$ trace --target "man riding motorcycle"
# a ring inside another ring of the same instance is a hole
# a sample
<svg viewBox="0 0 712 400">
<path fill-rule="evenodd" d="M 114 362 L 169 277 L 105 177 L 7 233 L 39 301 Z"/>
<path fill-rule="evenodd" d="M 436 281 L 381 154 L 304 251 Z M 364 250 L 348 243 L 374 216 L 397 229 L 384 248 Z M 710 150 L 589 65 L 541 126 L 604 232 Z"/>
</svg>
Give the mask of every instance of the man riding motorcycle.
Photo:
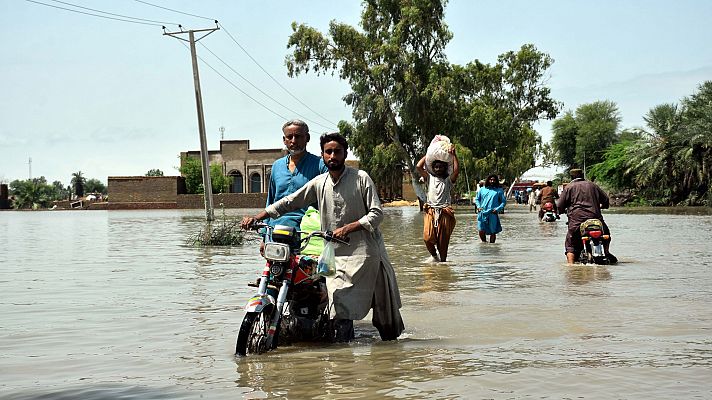
<svg viewBox="0 0 712 400">
<path fill-rule="evenodd" d="M 563 191 L 558 202 L 558 212 L 568 214 L 568 229 L 565 241 L 565 252 L 568 264 L 572 264 L 577 261 L 583 247 L 581 235 L 579 229 L 581 224 L 589 219 L 599 219 L 602 224 L 604 234 L 609 235 L 609 230 L 600 211 L 609 207 L 609 197 L 597 185 L 584 179 L 581 169 L 571 169 L 570 174 L 572 181 Z M 618 261 L 608 250 L 609 242 L 605 242 L 604 246 L 606 255 L 612 264 Z"/>
<path fill-rule="evenodd" d="M 539 216 L 539 220 L 542 220 L 546 211 L 543 206 L 548 203 L 551 203 L 553 206 L 553 211 L 557 219 L 559 219 L 559 213 L 556 206 L 556 201 L 559 197 L 556 188 L 553 187 L 553 181 L 547 181 L 545 187 L 541 191 L 538 196 L 538 204 L 542 205 L 540 208 L 538 216 Z"/>
</svg>

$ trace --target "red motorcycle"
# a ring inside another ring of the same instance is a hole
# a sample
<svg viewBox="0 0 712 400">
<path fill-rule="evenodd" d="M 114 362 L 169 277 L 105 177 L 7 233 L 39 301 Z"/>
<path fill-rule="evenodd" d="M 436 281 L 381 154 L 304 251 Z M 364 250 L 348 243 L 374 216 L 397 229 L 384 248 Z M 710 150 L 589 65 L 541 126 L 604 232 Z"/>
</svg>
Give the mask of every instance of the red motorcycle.
<svg viewBox="0 0 712 400">
<path fill-rule="evenodd" d="M 554 204 L 550 202 L 547 202 L 541 206 L 541 209 L 543 213 L 542 217 L 541 215 L 541 220 L 545 222 L 554 222 L 557 220 L 557 216 L 555 211 L 554 208 Z"/>
<path fill-rule="evenodd" d="M 257 282 L 248 285 L 258 288 L 256 294 L 249 299 L 245 308 L 246 313 L 239 330 L 236 343 L 236 355 L 259 354 L 277 348 L 278 344 L 284 345 L 292 342 L 308 340 L 330 340 L 328 298 L 325 280 L 317 271 L 318 258 L 300 254 L 312 237 L 320 237 L 327 241 L 345 242 L 333 237 L 331 232 L 313 231 L 302 239 L 300 231 L 293 227 L 280 225 L 273 227 L 263 223 L 256 223 L 250 228 L 256 230 L 262 228 L 266 231 L 264 254 L 266 264 Z"/>
<path fill-rule="evenodd" d="M 611 239 L 609 234 L 605 234 L 603 228 L 603 223 L 598 219 L 588 219 L 580 225 L 579 230 L 580 230 L 583 247 L 579 259 L 582 264 L 596 264 L 605 265 L 617 263 L 617 259 L 613 255 L 605 253 L 605 246 L 609 243 Z"/>
</svg>

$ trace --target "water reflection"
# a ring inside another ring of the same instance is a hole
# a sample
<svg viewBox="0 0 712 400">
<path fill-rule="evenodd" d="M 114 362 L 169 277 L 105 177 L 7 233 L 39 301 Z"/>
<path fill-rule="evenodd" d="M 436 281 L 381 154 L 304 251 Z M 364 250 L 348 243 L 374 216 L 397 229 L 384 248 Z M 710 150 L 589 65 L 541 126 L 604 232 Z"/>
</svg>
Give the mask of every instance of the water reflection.
<svg viewBox="0 0 712 400">
<path fill-rule="evenodd" d="M 46 389 L 39 389 L 31 393 L 5 393 L 2 398 L 8 400 L 74 400 L 78 399 L 87 400 L 97 400 L 114 399 L 118 400 L 141 399 L 151 400 L 168 399 L 179 399 L 190 398 L 188 393 L 179 391 L 171 387 L 159 388 L 155 388 L 135 386 L 111 385 L 97 385 L 95 386 L 82 386 L 60 390 Z"/>
<path fill-rule="evenodd" d="M 430 352 L 418 346 L 423 344 L 406 340 L 392 343 L 377 343 L 372 346 L 352 345 L 333 345 L 304 352 L 285 352 L 279 357 L 272 354 L 237 359 L 238 386 L 251 388 L 253 392 L 247 398 L 277 397 L 326 399 L 339 398 L 435 398 L 441 389 L 415 389 L 420 383 L 437 381 L 453 376 L 464 376 L 476 373 L 470 366 L 454 359 L 452 352 Z"/>
<path fill-rule="evenodd" d="M 610 266 L 565 266 L 563 251 L 565 223 L 543 224 L 524 208 L 513 206 L 503 216 L 504 231 L 493 246 L 477 242 L 472 208 L 459 207 L 448 263 L 431 263 L 422 241 L 422 216 L 415 207 L 386 210 L 382 228 L 401 291 L 406 332 L 397 343 L 382 343 L 368 319 L 356 325 L 357 341 L 351 345 L 298 344 L 261 356 L 234 359 L 234 344 L 246 299 L 255 291 L 246 284 L 255 280 L 263 264 L 255 244 L 217 250 L 184 246 L 184 239 L 203 224 L 203 211 L 20 213 L 0 212 L 0 241 L 11 250 L 3 253 L 0 306 L 3 311 L 0 368 L 3 374 L 0 390 L 6 398 L 295 398 L 499 398 L 550 397 L 652 398 L 711 397 L 707 379 L 712 362 L 711 324 L 712 256 L 708 249 L 712 236 L 710 215 L 631 214 L 617 209 L 605 215 L 614 235 L 613 250 L 624 263 Z M 238 216 L 252 211 L 234 210 Z"/>
<path fill-rule="evenodd" d="M 613 278 L 608 266 L 598 265 L 576 265 L 570 266 L 568 265 L 564 267 L 565 269 L 566 281 L 574 285 L 583 285 L 595 281 L 608 281 Z"/>
<path fill-rule="evenodd" d="M 458 280 L 459 277 L 454 274 L 450 266 L 446 263 L 433 263 L 422 266 L 422 281 L 421 285 L 417 287 L 417 291 L 426 292 L 432 291 L 437 292 L 446 292 L 454 289 L 454 285 Z"/>
</svg>

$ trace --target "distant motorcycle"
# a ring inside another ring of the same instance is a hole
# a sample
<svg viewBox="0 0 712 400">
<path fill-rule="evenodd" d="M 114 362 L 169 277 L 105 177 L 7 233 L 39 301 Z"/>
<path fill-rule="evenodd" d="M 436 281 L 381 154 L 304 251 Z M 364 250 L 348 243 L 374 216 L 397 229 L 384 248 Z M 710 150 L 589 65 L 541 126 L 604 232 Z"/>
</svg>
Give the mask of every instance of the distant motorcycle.
<svg viewBox="0 0 712 400">
<path fill-rule="evenodd" d="M 333 237 L 331 232 L 315 231 L 301 239 L 301 232 L 293 227 L 281 225 L 273 227 L 263 223 L 256 223 L 251 228 L 256 230 L 262 228 L 266 229 L 266 236 L 263 256 L 266 260 L 266 264 L 257 283 L 249 284 L 258 288 L 256 294 L 249 299 L 245 308 L 246 313 L 239 330 L 236 343 L 235 355 L 260 354 L 291 342 L 307 340 L 329 340 L 329 329 L 328 294 L 324 278 L 317 273 L 318 258 L 300 254 L 312 237 L 320 237 L 328 241 L 345 242 Z"/>
<path fill-rule="evenodd" d="M 554 206 L 552 202 L 547 202 L 541 206 L 541 210 L 543 211 L 543 215 L 541 218 L 542 221 L 547 222 L 554 222 L 557 220 L 557 216 L 554 210 Z"/>
<path fill-rule="evenodd" d="M 611 241 L 610 234 L 605 234 L 603 228 L 603 223 L 598 219 L 589 219 L 584 222 L 579 227 L 583 244 L 583 248 L 580 255 L 579 260 L 582 264 L 593 264 L 606 265 L 618 262 L 615 257 L 606 255 L 604 245 Z"/>
</svg>

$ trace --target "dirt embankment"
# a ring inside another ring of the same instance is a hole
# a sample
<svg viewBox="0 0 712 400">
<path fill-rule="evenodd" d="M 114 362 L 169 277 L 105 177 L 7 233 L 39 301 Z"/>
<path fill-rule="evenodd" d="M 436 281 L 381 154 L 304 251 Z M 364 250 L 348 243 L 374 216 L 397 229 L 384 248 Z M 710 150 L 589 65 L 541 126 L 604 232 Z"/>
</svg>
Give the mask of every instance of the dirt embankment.
<svg viewBox="0 0 712 400">
<path fill-rule="evenodd" d="M 418 202 L 416 201 L 399 200 L 395 201 L 381 204 L 385 207 L 392 207 L 411 206 L 418 206 Z"/>
</svg>

